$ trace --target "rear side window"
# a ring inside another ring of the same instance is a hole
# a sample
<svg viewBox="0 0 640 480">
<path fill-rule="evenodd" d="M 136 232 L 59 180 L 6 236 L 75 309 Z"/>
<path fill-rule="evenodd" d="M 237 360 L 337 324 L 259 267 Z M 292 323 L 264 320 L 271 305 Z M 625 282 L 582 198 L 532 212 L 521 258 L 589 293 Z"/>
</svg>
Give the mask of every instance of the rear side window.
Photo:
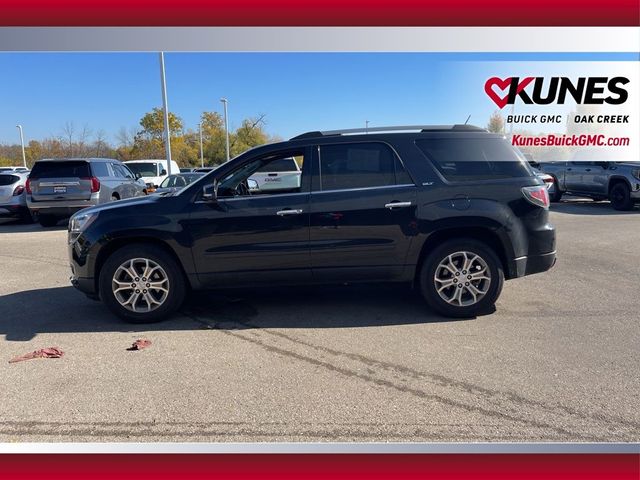
<svg viewBox="0 0 640 480">
<path fill-rule="evenodd" d="M 395 154 L 387 145 L 379 143 L 358 143 L 348 144 L 343 144 L 320 146 L 320 177 L 322 190 L 337 190 L 395 185 L 401 183 L 407 183 L 407 176 Z M 396 174 L 402 181 L 396 181 Z"/>
<path fill-rule="evenodd" d="M 299 170 L 295 161 L 293 157 L 288 157 L 271 162 L 256 171 L 260 173 L 269 172 L 293 172 Z"/>
<path fill-rule="evenodd" d="M 0 186 L 12 185 L 14 183 L 18 181 L 20 177 L 15 175 L 0 174 Z"/>
<path fill-rule="evenodd" d="M 108 164 L 105 162 L 94 162 L 91 166 L 92 171 L 94 176 L 103 178 L 105 177 L 109 177 L 111 176 L 108 168 Z"/>
<path fill-rule="evenodd" d="M 85 161 L 57 161 L 53 162 L 37 162 L 34 166 L 31 172 L 30 177 L 34 179 L 41 178 L 53 178 L 76 177 L 91 177 L 89 164 Z"/>
<path fill-rule="evenodd" d="M 432 162 L 439 172 L 449 181 L 461 181 L 488 180 L 531 176 L 532 174 L 526 162 L 518 156 L 514 149 L 505 141 L 499 138 L 438 138 L 434 139 L 417 140 L 416 145 Z"/>
</svg>

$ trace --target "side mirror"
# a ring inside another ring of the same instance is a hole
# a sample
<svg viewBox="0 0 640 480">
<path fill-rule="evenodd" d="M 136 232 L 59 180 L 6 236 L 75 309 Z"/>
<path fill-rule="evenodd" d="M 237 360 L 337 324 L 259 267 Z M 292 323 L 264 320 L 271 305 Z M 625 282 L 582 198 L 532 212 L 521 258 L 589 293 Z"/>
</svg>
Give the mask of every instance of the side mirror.
<svg viewBox="0 0 640 480">
<path fill-rule="evenodd" d="M 248 180 L 247 178 L 247 184 L 250 191 L 257 191 L 259 190 L 259 186 L 257 181 L 253 179 L 249 178 Z"/>
<path fill-rule="evenodd" d="M 163 168 L 160 173 L 161 176 L 167 175 L 167 173 L 166 169 Z"/>
<path fill-rule="evenodd" d="M 136 173 L 135 174 L 135 179 L 138 180 L 142 178 L 142 175 L 138 172 Z"/>
<path fill-rule="evenodd" d="M 218 182 L 213 183 L 214 184 L 209 184 L 204 186 L 202 192 L 202 201 L 214 203 L 218 200 L 217 199 Z"/>
</svg>

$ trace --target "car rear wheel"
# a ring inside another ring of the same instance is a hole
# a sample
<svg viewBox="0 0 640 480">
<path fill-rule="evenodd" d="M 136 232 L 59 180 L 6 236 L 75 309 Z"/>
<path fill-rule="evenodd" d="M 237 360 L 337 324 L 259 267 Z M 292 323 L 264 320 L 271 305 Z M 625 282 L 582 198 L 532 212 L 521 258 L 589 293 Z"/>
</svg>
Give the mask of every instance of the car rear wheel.
<svg viewBox="0 0 640 480">
<path fill-rule="evenodd" d="M 162 320 L 177 310 L 184 300 L 186 288 L 184 277 L 179 266 L 172 256 L 159 247 L 139 244 L 120 248 L 109 257 L 100 271 L 99 284 L 100 297 L 110 310 L 124 320 L 131 323 L 152 323 Z"/>
<path fill-rule="evenodd" d="M 38 221 L 42 227 L 52 227 L 58 224 L 59 218 L 53 215 L 44 215 L 40 214 L 39 216 L 38 214 Z"/>
<path fill-rule="evenodd" d="M 631 193 L 629 188 L 626 183 L 616 183 L 611 190 L 610 195 L 610 199 L 612 207 L 616 210 L 624 211 L 633 209 L 633 201 L 631 198 Z"/>
<path fill-rule="evenodd" d="M 420 274 L 420 291 L 431 308 L 444 316 L 458 318 L 467 318 L 492 311 L 496 301 L 500 294 L 504 283 L 504 274 L 501 262 L 494 251 L 484 243 L 471 239 L 462 239 L 447 241 L 429 254 L 423 263 Z"/>
</svg>

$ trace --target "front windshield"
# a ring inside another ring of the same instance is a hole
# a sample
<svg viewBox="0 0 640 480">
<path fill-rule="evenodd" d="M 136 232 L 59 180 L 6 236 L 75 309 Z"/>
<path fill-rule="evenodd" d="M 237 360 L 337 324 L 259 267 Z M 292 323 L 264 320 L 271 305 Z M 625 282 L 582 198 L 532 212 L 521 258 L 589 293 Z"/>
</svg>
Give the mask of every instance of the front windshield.
<svg viewBox="0 0 640 480">
<path fill-rule="evenodd" d="M 157 163 L 137 162 L 126 162 L 126 166 L 131 170 L 132 170 L 134 174 L 139 174 L 143 177 L 153 177 L 157 176 Z"/>
</svg>

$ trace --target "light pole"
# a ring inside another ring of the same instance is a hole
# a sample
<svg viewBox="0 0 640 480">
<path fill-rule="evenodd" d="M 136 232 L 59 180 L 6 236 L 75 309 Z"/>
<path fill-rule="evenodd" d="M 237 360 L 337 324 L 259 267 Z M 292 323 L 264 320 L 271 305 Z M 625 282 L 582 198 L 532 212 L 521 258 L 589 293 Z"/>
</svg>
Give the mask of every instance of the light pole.
<svg viewBox="0 0 640 480">
<path fill-rule="evenodd" d="M 24 143 L 23 129 L 21 125 L 16 125 L 16 126 L 19 130 L 20 134 L 20 138 L 22 151 L 23 165 L 25 168 L 27 167 Z"/>
<path fill-rule="evenodd" d="M 201 168 L 204 168 L 203 146 L 202 127 L 202 122 L 200 122 L 199 125 L 199 130 L 200 150 L 200 154 L 201 164 Z"/>
<path fill-rule="evenodd" d="M 367 119 L 365 122 L 365 133 L 368 134 L 369 121 Z"/>
<path fill-rule="evenodd" d="M 228 101 L 226 98 L 222 98 L 219 100 L 223 103 L 224 107 L 224 118 L 225 124 L 226 146 L 226 161 L 228 162 L 230 158 L 229 143 L 229 135 L 228 118 L 228 114 L 227 107 Z"/>
<path fill-rule="evenodd" d="M 159 52 L 160 62 L 161 77 L 162 99 L 163 99 L 164 127 L 165 145 L 167 164 L 167 175 L 171 175 L 171 158 L 170 135 L 169 126 L 168 107 L 166 87 L 165 71 L 164 58 L 163 52 Z"/>
</svg>

